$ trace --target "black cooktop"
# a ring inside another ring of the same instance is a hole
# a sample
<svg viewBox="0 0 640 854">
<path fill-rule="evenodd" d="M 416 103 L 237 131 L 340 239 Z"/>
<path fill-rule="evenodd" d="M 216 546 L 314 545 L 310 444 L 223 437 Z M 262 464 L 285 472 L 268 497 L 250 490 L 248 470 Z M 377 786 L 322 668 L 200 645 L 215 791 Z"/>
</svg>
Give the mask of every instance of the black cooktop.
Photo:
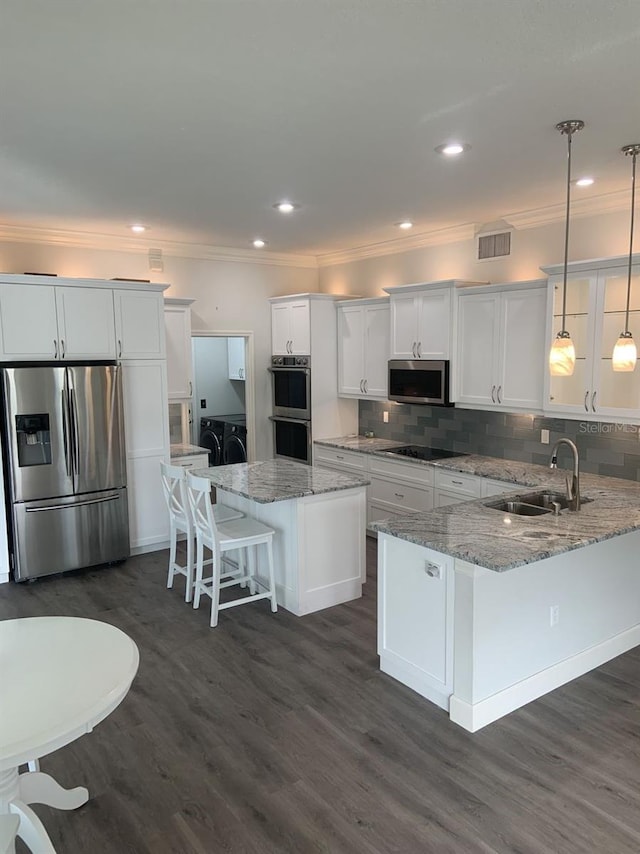
<svg viewBox="0 0 640 854">
<path fill-rule="evenodd" d="M 400 447 L 387 449 L 389 453 L 392 453 L 407 457 L 429 461 L 449 458 L 453 457 L 466 456 L 463 453 L 418 445 L 408 445 Z"/>
</svg>

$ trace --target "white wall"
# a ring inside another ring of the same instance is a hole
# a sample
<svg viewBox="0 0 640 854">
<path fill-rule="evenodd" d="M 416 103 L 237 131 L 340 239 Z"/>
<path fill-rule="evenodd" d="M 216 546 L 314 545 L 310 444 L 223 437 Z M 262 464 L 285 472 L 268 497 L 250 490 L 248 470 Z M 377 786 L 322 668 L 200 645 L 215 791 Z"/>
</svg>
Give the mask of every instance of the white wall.
<svg viewBox="0 0 640 854">
<path fill-rule="evenodd" d="M 171 284 L 164 296 L 196 299 L 192 309 L 192 330 L 197 331 L 234 332 L 251 330 L 254 334 L 256 409 L 256 459 L 266 459 L 272 457 L 272 432 L 268 416 L 271 412 L 271 386 L 267 369 L 271 352 L 269 296 L 318 291 L 317 269 L 227 261 L 199 260 L 165 256 L 163 273 L 150 273 L 146 253 L 85 249 L 62 246 L 25 243 L 0 243 L 0 270 L 7 273 L 40 272 L 56 273 L 61 276 L 103 278 L 126 277 L 147 279 Z"/>
<path fill-rule="evenodd" d="M 365 296 L 383 295 L 382 288 L 404 284 L 444 280 L 454 278 L 495 283 L 541 278 L 540 265 L 562 263 L 564 254 L 564 222 L 557 222 L 546 226 L 516 230 L 512 236 L 512 254 L 506 258 L 480 262 L 476 261 L 476 245 L 473 239 L 437 246 L 432 246 L 401 253 L 320 268 L 319 275 L 320 290 L 329 293 L 355 293 Z M 623 211 L 603 215 L 571 219 L 569 260 L 581 260 L 627 254 L 629 238 L 629 213 Z"/>
<path fill-rule="evenodd" d="M 245 413 L 244 385 L 243 381 L 231 381 L 228 377 L 228 346 L 226 337 L 196 337 L 192 339 L 193 347 L 194 382 L 194 417 L 198 425 L 201 417 L 229 414 Z M 199 402 L 202 398 L 206 399 L 206 408 L 202 409 Z"/>
</svg>

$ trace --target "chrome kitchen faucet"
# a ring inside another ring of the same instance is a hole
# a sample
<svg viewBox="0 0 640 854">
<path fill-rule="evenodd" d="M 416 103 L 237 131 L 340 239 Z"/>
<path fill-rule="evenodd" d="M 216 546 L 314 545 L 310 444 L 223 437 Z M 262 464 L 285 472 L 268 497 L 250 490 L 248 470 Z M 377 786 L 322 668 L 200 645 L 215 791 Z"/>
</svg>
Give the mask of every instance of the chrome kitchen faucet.
<svg viewBox="0 0 640 854">
<path fill-rule="evenodd" d="M 559 446 L 565 443 L 570 449 L 573 456 L 573 473 L 571 481 L 567 475 L 566 480 L 568 508 L 571 512 L 580 510 L 579 466 L 579 459 L 578 448 L 572 440 L 562 437 L 555 444 L 552 451 L 550 463 L 550 468 L 557 469 L 557 454 Z"/>
</svg>

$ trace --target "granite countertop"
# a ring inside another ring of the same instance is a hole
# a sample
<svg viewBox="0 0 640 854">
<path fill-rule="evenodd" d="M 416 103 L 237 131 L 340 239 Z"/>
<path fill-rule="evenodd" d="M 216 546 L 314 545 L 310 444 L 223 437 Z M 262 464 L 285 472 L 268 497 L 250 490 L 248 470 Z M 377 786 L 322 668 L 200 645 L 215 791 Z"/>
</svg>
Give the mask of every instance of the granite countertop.
<svg viewBox="0 0 640 854">
<path fill-rule="evenodd" d="M 205 448 L 190 444 L 183 444 L 177 443 L 170 445 L 170 458 L 175 459 L 180 457 L 195 456 L 206 454 L 208 457 L 209 450 Z"/>
<path fill-rule="evenodd" d="M 245 463 L 194 470 L 194 475 L 208 478 L 216 488 L 247 498 L 261 504 L 282 501 L 331 492 L 345 490 L 368 485 L 370 481 L 365 477 L 344 474 L 287 460 L 276 459 L 267 461 Z"/>
<path fill-rule="evenodd" d="M 534 517 L 524 517 L 498 511 L 484 505 L 499 500 L 499 496 L 467 501 L 426 512 L 416 513 L 377 522 L 373 527 L 377 530 L 495 571 L 504 571 L 602 541 L 640 528 L 640 482 L 583 473 L 580 478 L 581 496 L 592 501 L 584 504 L 579 512 L 563 510 L 558 517 L 551 514 Z M 544 466 L 475 455 L 469 455 L 445 459 L 433 463 L 402 457 L 403 461 L 489 478 L 523 486 L 522 493 L 509 492 L 508 497 L 512 499 L 533 489 L 545 489 L 565 493 L 566 469 L 551 470 Z M 351 437 L 321 441 L 317 444 L 363 452 L 398 459 L 397 455 L 387 453 L 381 448 L 356 447 Z"/>
</svg>

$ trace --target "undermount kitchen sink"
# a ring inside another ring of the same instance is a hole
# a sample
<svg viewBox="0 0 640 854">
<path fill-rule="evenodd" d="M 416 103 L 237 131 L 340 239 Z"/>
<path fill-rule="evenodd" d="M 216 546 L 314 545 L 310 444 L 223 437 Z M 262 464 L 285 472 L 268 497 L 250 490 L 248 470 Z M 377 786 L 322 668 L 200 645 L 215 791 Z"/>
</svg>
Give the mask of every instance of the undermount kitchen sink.
<svg viewBox="0 0 640 854">
<path fill-rule="evenodd" d="M 544 515 L 565 510 L 568 506 L 568 499 L 565 495 L 548 491 L 542 491 L 519 496 L 514 500 L 505 499 L 484 503 L 486 507 L 515 515 L 528 516 Z M 589 503 L 592 499 L 582 498 L 581 503 Z"/>
</svg>

